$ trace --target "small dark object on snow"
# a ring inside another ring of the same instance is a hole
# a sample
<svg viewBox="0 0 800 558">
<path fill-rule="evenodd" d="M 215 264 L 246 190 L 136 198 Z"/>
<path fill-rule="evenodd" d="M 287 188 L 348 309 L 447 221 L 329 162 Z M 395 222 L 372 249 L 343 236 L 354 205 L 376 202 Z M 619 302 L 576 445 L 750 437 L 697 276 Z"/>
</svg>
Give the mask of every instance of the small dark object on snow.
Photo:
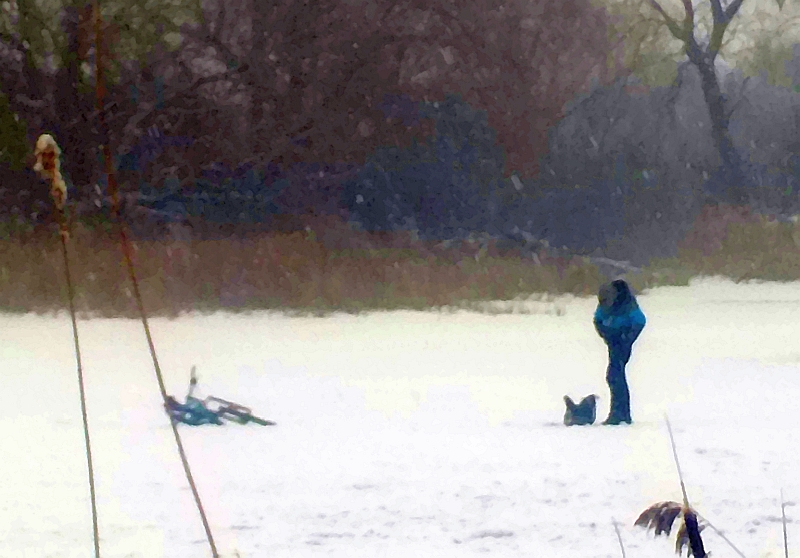
<svg viewBox="0 0 800 558">
<path fill-rule="evenodd" d="M 173 420 L 193 426 L 198 426 L 208 424 L 212 424 L 219 425 L 223 424 L 218 414 L 208 409 L 203 401 L 188 395 L 185 404 L 181 404 L 173 396 L 168 396 L 165 405 L 166 412 Z"/>
<path fill-rule="evenodd" d="M 252 422 L 264 426 L 274 425 L 277 423 L 254 416 L 249 408 L 223 399 L 211 396 L 201 400 L 192 395 L 197 383 L 196 373 L 196 367 L 193 366 L 191 372 L 190 386 L 185 405 L 180 403 L 173 397 L 168 395 L 165 404 L 165 410 L 172 420 L 193 426 L 209 424 L 221 425 L 223 419 L 241 424 Z"/>
<path fill-rule="evenodd" d="M 676 502 L 666 501 L 655 504 L 643 512 L 635 522 L 634 525 L 654 530 L 656 536 L 663 534 L 668 536 L 677 517 L 682 514 L 684 519 L 676 535 L 676 553 L 681 555 L 685 547 L 688 551 L 687 555 L 696 558 L 705 558 L 709 555 L 705 551 L 700 533 L 706 527 L 699 525 L 697 515 L 695 511 Z"/>
<path fill-rule="evenodd" d="M 276 423 L 254 416 L 249 408 L 240 405 L 217 397 L 209 396 L 204 401 L 205 406 L 220 417 L 229 421 L 245 424 L 252 422 L 265 426 L 270 425 L 275 425 Z"/>
<path fill-rule="evenodd" d="M 579 425 L 593 425 L 596 419 L 596 404 L 597 396 L 593 394 L 584 398 L 577 404 L 567 395 L 564 396 L 564 401 L 566 405 L 566 409 L 564 417 L 564 423 L 566 426 Z"/>
</svg>

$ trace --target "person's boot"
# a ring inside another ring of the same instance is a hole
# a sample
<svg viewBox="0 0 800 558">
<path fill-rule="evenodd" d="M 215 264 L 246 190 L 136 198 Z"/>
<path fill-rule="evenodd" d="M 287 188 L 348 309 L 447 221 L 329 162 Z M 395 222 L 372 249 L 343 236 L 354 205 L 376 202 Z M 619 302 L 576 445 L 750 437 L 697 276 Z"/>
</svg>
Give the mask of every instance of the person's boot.
<svg viewBox="0 0 800 558">
<path fill-rule="evenodd" d="M 621 423 L 622 416 L 619 411 L 619 406 L 618 397 L 616 393 L 616 390 L 612 389 L 611 392 L 611 397 L 609 414 L 606 420 L 601 424 L 606 425 L 617 425 Z"/>
<path fill-rule="evenodd" d="M 615 368 L 613 359 L 609 365 L 606 378 L 609 387 L 610 395 L 610 405 L 609 414 L 606 420 L 601 423 L 604 425 L 619 425 L 621 416 L 620 411 L 620 397 L 618 381 L 618 374 Z"/>
<path fill-rule="evenodd" d="M 619 403 L 619 411 L 618 415 L 621 423 L 632 424 L 632 421 L 630 409 L 630 395 L 626 379 L 623 374 L 621 381 Z"/>
<path fill-rule="evenodd" d="M 618 407 L 614 415 L 615 422 L 612 424 L 620 424 L 622 423 L 631 424 L 632 422 L 630 410 L 629 394 L 627 390 L 627 386 L 624 386 L 624 389 L 621 389 L 622 393 L 620 394 Z"/>
<path fill-rule="evenodd" d="M 629 413 L 622 412 L 618 409 L 612 408 L 607 419 L 601 424 L 606 425 L 632 424 L 632 420 Z"/>
</svg>

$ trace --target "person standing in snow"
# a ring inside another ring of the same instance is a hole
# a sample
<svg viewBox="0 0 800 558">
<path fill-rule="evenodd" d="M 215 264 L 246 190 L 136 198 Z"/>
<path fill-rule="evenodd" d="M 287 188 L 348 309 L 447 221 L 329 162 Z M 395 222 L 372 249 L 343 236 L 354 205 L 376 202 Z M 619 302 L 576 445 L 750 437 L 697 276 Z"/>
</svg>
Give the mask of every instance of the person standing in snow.
<svg viewBox="0 0 800 558">
<path fill-rule="evenodd" d="M 631 424 L 630 397 L 624 368 L 630 359 L 633 345 L 646 324 L 646 319 L 627 283 L 621 278 L 601 287 L 598 296 L 598 305 L 594 315 L 594 325 L 598 333 L 608 347 L 609 357 L 606 379 L 609 386 L 611 398 L 608 418 L 602 423 L 605 425 L 617 425 L 623 423 Z"/>
</svg>

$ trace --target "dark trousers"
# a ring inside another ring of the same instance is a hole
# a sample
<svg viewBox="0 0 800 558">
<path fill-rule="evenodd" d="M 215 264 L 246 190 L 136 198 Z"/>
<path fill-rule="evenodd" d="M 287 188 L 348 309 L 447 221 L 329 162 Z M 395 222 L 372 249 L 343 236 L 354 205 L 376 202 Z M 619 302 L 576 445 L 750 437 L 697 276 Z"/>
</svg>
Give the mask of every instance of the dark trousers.
<svg viewBox="0 0 800 558">
<path fill-rule="evenodd" d="M 625 373 L 625 367 L 629 360 L 631 355 L 631 345 L 614 343 L 609 344 L 609 363 L 606 378 L 610 391 L 610 408 L 609 419 L 614 420 L 631 421 L 630 402 L 630 395 Z"/>
</svg>

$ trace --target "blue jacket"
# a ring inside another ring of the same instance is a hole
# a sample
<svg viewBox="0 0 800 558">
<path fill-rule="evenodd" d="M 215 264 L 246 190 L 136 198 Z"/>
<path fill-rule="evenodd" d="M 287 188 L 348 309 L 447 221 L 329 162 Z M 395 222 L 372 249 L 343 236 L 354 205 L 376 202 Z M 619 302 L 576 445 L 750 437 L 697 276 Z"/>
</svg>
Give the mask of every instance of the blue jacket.
<svg viewBox="0 0 800 558">
<path fill-rule="evenodd" d="M 646 319 L 629 287 L 625 281 L 619 280 L 603 287 L 599 294 L 599 303 L 594 315 L 594 324 L 598 333 L 608 345 L 610 349 L 624 349 L 627 353 L 645 326 Z"/>
<path fill-rule="evenodd" d="M 600 336 L 608 343 L 619 344 L 632 344 L 640 334 L 646 324 L 646 320 L 645 316 L 638 305 L 619 311 L 615 311 L 599 305 L 596 310 L 594 316 L 594 325 Z"/>
</svg>

